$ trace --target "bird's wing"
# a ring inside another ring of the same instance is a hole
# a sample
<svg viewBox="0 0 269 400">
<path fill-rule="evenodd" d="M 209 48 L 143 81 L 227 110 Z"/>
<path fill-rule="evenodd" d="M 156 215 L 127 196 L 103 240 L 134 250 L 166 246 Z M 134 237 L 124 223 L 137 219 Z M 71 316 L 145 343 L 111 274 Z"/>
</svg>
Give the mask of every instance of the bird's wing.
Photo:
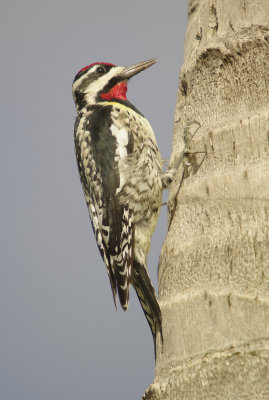
<svg viewBox="0 0 269 400">
<path fill-rule="evenodd" d="M 98 246 L 107 268 L 115 304 L 116 304 L 116 292 L 118 292 L 121 305 L 124 310 L 128 308 L 130 277 L 133 258 L 133 245 L 134 229 L 132 212 L 127 204 L 123 204 L 117 199 L 126 179 L 126 169 L 125 165 L 132 150 L 130 145 L 132 133 L 126 128 L 119 129 L 112 123 L 109 107 L 100 107 L 77 125 L 75 136 L 75 148 L 81 180 L 93 228 Z"/>
</svg>

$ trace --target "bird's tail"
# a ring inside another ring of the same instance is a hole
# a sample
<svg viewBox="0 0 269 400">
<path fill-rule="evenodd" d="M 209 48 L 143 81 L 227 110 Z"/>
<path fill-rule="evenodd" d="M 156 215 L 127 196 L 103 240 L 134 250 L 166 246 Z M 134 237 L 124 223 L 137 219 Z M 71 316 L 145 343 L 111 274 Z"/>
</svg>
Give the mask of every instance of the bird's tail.
<svg viewBox="0 0 269 400">
<path fill-rule="evenodd" d="M 162 330 L 162 323 L 161 312 L 155 291 L 146 269 L 144 265 L 142 265 L 136 261 L 134 261 L 133 266 L 132 283 L 137 295 L 142 308 L 151 330 L 153 337 L 154 343 L 155 359 L 156 357 L 156 335 L 159 330 L 160 333 L 161 341 L 163 341 Z"/>
</svg>

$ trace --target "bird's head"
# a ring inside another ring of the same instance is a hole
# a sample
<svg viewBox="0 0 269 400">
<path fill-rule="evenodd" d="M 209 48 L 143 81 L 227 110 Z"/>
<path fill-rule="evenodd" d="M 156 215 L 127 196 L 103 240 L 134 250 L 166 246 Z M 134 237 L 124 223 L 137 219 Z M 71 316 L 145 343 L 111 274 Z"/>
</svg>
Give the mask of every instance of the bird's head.
<svg viewBox="0 0 269 400">
<path fill-rule="evenodd" d="M 72 88 L 74 100 L 79 111 L 88 105 L 104 102 L 105 101 L 127 100 L 126 96 L 127 88 L 127 82 L 130 78 L 154 64 L 158 60 L 152 59 L 127 67 L 114 66 L 114 64 L 106 63 L 93 63 L 81 69 L 75 77 Z"/>
</svg>

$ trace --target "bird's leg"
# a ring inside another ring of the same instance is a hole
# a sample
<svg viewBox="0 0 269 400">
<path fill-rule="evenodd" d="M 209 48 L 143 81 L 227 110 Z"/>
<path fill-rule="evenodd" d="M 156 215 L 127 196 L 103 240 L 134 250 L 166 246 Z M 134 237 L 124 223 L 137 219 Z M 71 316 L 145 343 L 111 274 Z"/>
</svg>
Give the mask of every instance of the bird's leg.
<svg viewBox="0 0 269 400">
<path fill-rule="evenodd" d="M 196 133 L 200 127 L 200 123 L 196 121 L 190 121 L 186 126 L 183 133 L 184 147 L 182 151 L 173 166 L 167 166 L 167 170 L 162 172 L 161 178 L 162 180 L 162 186 L 163 190 L 168 188 L 172 182 L 174 178 L 176 172 L 181 164 L 183 163 L 183 176 L 181 181 L 180 186 L 181 187 L 183 180 L 188 174 L 188 168 L 191 164 L 189 159 L 191 155 L 194 155 L 200 153 L 206 154 L 204 151 L 191 152 L 189 147 L 192 140 Z M 194 123 L 198 126 L 194 132 L 195 133 L 191 133 L 190 128 Z M 167 160 L 164 160 L 164 164 L 167 164 Z"/>
<path fill-rule="evenodd" d="M 190 144 L 194 136 L 201 126 L 199 122 L 195 121 L 191 121 L 185 126 L 183 135 L 184 145 L 185 145 L 182 151 L 174 164 L 172 169 L 173 177 L 168 185 L 172 182 L 176 172 L 181 164 L 183 164 L 183 172 L 176 192 L 173 196 L 173 201 L 170 201 L 168 205 L 168 209 L 170 216 L 168 229 L 170 229 L 171 224 L 174 217 L 177 206 L 178 198 L 178 194 L 185 178 L 187 178 L 190 174 L 189 169 L 191 165 L 193 173 L 194 173 L 199 169 L 204 160 L 206 156 L 206 151 L 190 151 Z M 203 153 L 204 155 L 203 160 L 199 164 L 197 163 L 196 154 L 200 153 L 199 154 Z M 197 128 L 195 129 L 194 133 L 191 133 L 190 128 L 192 124 L 196 124 Z"/>
</svg>

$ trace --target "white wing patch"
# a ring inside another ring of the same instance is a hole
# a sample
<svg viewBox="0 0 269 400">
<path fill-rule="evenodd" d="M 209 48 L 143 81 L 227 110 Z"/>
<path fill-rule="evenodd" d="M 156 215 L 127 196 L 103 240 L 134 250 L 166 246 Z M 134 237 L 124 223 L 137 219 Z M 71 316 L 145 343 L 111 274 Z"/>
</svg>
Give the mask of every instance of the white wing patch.
<svg viewBox="0 0 269 400">
<path fill-rule="evenodd" d="M 127 146 L 129 141 L 129 137 L 128 132 L 125 128 L 118 129 L 115 125 L 112 125 L 111 128 L 112 135 L 116 138 L 117 142 L 117 145 L 115 161 L 118 161 L 119 171 L 120 184 L 116 191 L 117 195 L 121 190 L 123 186 L 126 181 L 126 178 L 124 172 L 124 158 L 127 157 Z"/>
<path fill-rule="evenodd" d="M 127 155 L 127 150 L 126 146 L 128 145 L 128 132 L 125 128 L 119 129 L 114 125 L 111 126 L 111 131 L 113 136 L 116 137 L 118 146 L 117 145 L 116 154 L 121 158 L 126 157 Z"/>
</svg>

